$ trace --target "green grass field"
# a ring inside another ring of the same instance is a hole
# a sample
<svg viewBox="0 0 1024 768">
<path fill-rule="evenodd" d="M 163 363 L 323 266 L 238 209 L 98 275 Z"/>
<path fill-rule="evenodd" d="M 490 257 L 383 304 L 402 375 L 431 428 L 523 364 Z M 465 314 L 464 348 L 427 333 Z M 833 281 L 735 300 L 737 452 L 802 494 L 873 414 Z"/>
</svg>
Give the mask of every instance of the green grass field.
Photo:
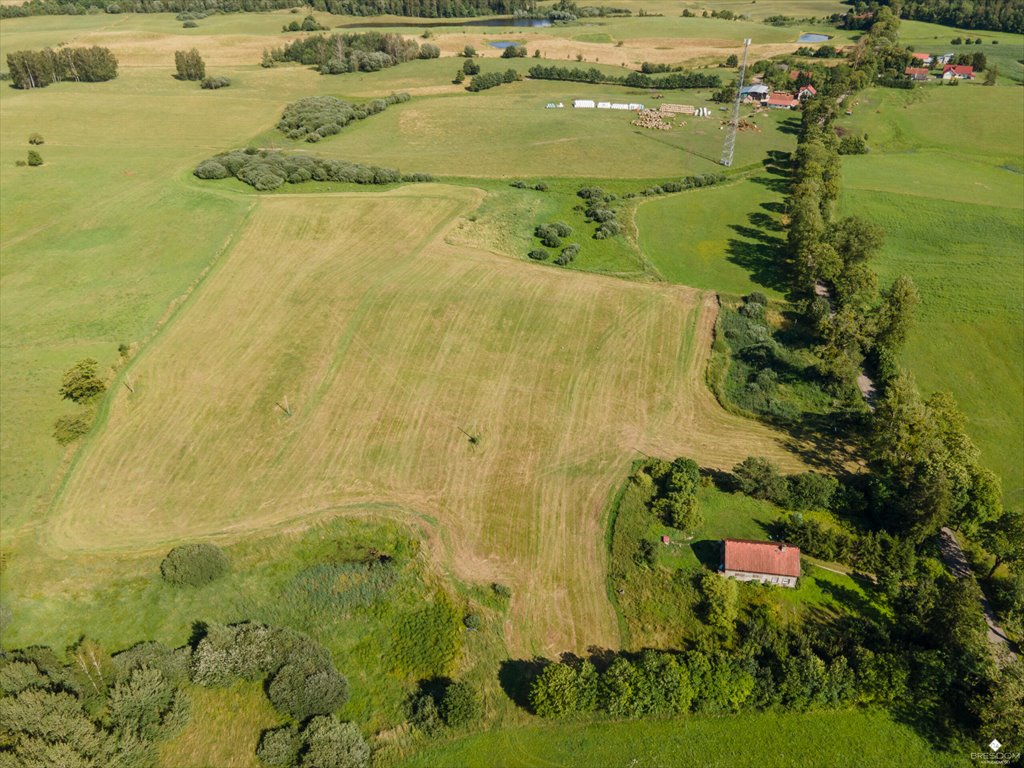
<svg viewBox="0 0 1024 768">
<path fill-rule="evenodd" d="M 827 765 L 836 768 L 881 768 L 896 765 L 911 765 L 923 768 L 970 765 L 968 757 L 935 752 L 914 731 L 881 713 L 855 710 L 824 713 L 790 714 L 745 714 L 726 717 L 693 717 L 677 720 L 581 724 L 565 723 L 492 731 L 426 749 L 403 764 L 405 768 L 452 766 L 469 768 L 552 768 L 556 766 L 635 766 L 639 768 L 659 768 L 663 766 L 705 766 L 709 768 L 800 768 L 811 765 Z"/>
<path fill-rule="evenodd" d="M 778 214 L 782 208 L 784 196 L 777 177 L 767 172 L 755 172 L 749 177 L 717 188 L 697 190 L 674 196 L 649 200 L 639 206 L 637 220 L 642 250 L 662 277 L 671 282 L 742 296 L 756 290 L 772 297 L 780 297 L 787 290 L 777 263 L 780 248 L 784 245 L 785 230 Z"/>
<path fill-rule="evenodd" d="M 878 90 L 857 97 L 848 126 L 868 133 L 873 150 L 869 155 L 844 158 L 843 212 L 869 216 L 887 229 L 887 241 L 876 266 L 884 284 L 903 273 L 913 276 L 923 298 L 903 360 L 925 391 L 951 390 L 970 420 L 968 431 L 981 449 L 984 462 L 1002 476 L 1007 501 L 1017 505 L 1024 499 L 1024 450 L 1020 438 L 1024 423 L 1020 388 L 1024 373 L 1024 268 L 1020 247 L 1024 224 L 1024 130 L 1019 119 L 1024 97 L 1017 86 L 989 88 L 971 84 L 955 88 L 928 88 L 906 93 Z"/>
</svg>

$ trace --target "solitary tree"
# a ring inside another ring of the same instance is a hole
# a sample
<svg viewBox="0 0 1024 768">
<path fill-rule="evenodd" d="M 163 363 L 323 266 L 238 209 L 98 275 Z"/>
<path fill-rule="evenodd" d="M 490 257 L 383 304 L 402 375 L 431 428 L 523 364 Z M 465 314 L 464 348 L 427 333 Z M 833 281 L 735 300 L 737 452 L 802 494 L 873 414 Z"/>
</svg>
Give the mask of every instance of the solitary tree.
<svg viewBox="0 0 1024 768">
<path fill-rule="evenodd" d="M 65 373 L 59 392 L 63 398 L 76 402 L 83 402 L 88 401 L 102 393 L 105 389 L 105 383 L 97 376 L 98 363 L 95 359 L 88 358 L 82 360 L 77 363 Z"/>
<path fill-rule="evenodd" d="M 985 79 L 983 83 L 984 86 L 995 86 L 996 84 L 998 73 L 998 67 L 993 67 L 987 70 Z"/>
<path fill-rule="evenodd" d="M 476 52 L 474 46 L 470 45 L 466 45 L 464 48 L 463 55 L 466 58 L 473 58 L 476 56 Z"/>
<path fill-rule="evenodd" d="M 175 61 L 178 78 L 182 80 L 197 81 L 205 79 L 205 64 L 196 48 L 186 51 L 175 51 Z"/>
<path fill-rule="evenodd" d="M 738 66 L 738 56 L 735 54 L 731 54 L 726 58 L 725 63 L 725 67 L 734 67 Z"/>
<path fill-rule="evenodd" d="M 37 151 L 33 150 L 29 150 L 27 154 L 27 162 L 28 166 L 34 167 L 39 166 L 43 164 L 43 160 L 41 156 Z"/>
</svg>

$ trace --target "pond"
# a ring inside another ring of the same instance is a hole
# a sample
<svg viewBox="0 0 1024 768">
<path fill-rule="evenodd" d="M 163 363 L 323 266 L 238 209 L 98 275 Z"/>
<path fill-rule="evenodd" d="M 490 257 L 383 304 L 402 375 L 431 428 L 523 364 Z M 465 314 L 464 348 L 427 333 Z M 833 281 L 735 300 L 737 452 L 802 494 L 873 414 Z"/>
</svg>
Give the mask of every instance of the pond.
<svg viewBox="0 0 1024 768">
<path fill-rule="evenodd" d="M 402 28 L 429 29 L 451 27 L 548 27 L 552 26 L 552 21 L 548 19 L 538 19 L 503 17 L 463 21 L 449 21 L 417 23 L 403 22 L 363 22 L 341 25 L 340 28 L 350 29 L 367 28 Z"/>
<path fill-rule="evenodd" d="M 800 36 L 797 42 L 804 43 L 823 43 L 831 39 L 831 36 L 823 34 L 811 33 L 806 33 L 801 35 Z"/>
<path fill-rule="evenodd" d="M 519 43 L 511 41 L 498 41 L 488 43 L 489 46 L 500 49 L 505 49 L 517 46 Z"/>
</svg>

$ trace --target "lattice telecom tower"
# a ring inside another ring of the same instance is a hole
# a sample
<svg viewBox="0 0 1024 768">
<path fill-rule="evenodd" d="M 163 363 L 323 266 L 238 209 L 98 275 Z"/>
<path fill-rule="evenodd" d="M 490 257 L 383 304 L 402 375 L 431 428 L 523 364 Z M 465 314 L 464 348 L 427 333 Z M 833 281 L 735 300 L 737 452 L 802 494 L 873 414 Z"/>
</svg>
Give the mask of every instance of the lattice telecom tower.
<svg viewBox="0 0 1024 768">
<path fill-rule="evenodd" d="M 744 46 L 739 71 L 737 90 L 734 105 L 732 118 L 728 126 L 720 164 L 727 167 L 731 166 L 733 162 L 733 156 L 737 134 L 739 121 L 741 98 L 741 92 L 744 85 L 744 80 L 747 54 L 751 39 L 744 39 Z"/>
</svg>

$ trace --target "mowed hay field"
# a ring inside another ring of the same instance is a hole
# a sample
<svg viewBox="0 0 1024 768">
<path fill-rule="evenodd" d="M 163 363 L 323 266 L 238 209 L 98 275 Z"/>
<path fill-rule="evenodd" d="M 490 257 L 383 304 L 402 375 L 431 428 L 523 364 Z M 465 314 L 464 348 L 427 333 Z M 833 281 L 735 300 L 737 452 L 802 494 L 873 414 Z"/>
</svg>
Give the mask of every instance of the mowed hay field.
<svg viewBox="0 0 1024 768">
<path fill-rule="evenodd" d="M 713 298 L 681 287 L 644 285 L 544 268 L 444 244 L 444 229 L 477 203 L 478 192 L 445 186 L 419 186 L 386 193 L 266 197 L 227 258 L 196 292 L 183 312 L 128 369 L 135 393 L 119 388 L 103 426 L 74 467 L 52 519 L 52 544 L 69 551 L 157 548 L 187 537 L 240 534 L 303 516 L 340 512 L 343 505 L 385 501 L 441 521 L 451 566 L 462 579 L 512 584 L 511 647 L 521 654 L 617 643 L 615 619 L 604 593 L 603 515 L 609 495 L 638 451 L 664 456 L 693 455 L 706 465 L 727 467 L 750 453 L 773 456 L 785 467 L 797 466 L 771 431 L 722 412 L 704 385 L 703 370 L 716 308 Z"/>
<path fill-rule="evenodd" d="M 869 155 L 844 158 L 842 213 L 867 216 L 886 228 L 886 243 L 876 265 L 884 285 L 901 273 L 911 275 L 923 298 L 903 359 L 924 391 L 951 391 L 969 419 L 968 431 L 982 451 L 984 462 L 1002 476 L 1006 501 L 1015 506 L 1024 501 L 1024 402 L 1021 397 L 1024 368 L 1024 132 L 1019 116 L 1024 108 L 1024 91 L 1015 85 L 986 88 L 975 83 L 955 87 L 929 87 L 908 93 L 877 89 L 858 96 L 846 125 L 867 133 L 873 150 Z"/>
</svg>

